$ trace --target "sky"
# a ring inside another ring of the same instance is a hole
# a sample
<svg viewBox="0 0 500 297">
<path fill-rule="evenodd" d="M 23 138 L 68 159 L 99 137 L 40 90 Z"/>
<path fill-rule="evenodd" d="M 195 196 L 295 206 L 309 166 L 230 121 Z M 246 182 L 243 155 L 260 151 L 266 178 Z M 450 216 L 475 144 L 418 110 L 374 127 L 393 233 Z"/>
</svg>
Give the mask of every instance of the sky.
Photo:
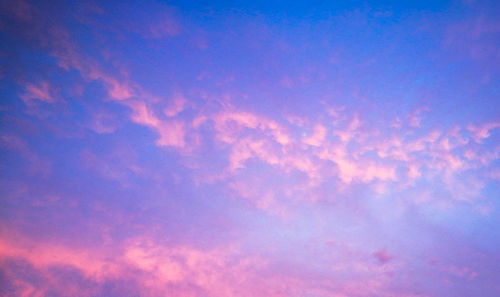
<svg viewBox="0 0 500 297">
<path fill-rule="evenodd" d="M 500 297 L 500 2 L 496 1 L 144 1 L 50 1 L 0 0 L 0 297 L 161 297 L 445 297 Z"/>
</svg>

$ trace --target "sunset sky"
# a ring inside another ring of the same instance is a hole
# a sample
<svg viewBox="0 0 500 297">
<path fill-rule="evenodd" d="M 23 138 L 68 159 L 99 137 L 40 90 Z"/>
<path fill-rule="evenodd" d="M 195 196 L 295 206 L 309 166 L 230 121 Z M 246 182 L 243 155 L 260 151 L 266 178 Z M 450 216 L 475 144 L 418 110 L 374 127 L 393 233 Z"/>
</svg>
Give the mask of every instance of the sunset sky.
<svg viewBox="0 0 500 297">
<path fill-rule="evenodd" d="M 0 0 L 0 297 L 500 297 L 500 1 L 181 1 L 50 1 Z"/>
</svg>

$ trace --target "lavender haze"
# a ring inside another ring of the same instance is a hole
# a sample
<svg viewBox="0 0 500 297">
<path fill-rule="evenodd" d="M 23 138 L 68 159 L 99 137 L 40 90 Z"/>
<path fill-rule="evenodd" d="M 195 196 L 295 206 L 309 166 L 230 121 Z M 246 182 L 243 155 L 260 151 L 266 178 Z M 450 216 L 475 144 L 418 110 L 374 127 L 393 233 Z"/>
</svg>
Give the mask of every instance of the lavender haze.
<svg viewBox="0 0 500 297">
<path fill-rule="evenodd" d="M 161 297 L 494 297 L 500 294 L 500 1 L 494 1 L 203 1 L 52 1 L 0 0 L 0 297 Z"/>
</svg>

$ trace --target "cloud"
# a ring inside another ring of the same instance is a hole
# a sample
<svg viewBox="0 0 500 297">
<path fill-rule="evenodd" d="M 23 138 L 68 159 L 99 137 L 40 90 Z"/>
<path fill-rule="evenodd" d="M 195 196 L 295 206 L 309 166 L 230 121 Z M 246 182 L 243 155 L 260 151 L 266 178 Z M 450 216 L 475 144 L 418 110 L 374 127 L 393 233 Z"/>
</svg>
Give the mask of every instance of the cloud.
<svg viewBox="0 0 500 297">
<path fill-rule="evenodd" d="M 70 292 L 81 290 L 86 295 L 100 295 L 116 281 L 125 282 L 119 286 L 130 292 L 140 292 L 141 296 L 163 296 L 168 293 L 183 296 L 217 296 L 226 297 L 237 296 L 250 297 L 255 295 L 282 297 L 300 294 L 318 294 L 322 296 L 366 296 L 375 294 L 388 297 L 394 296 L 390 286 L 391 265 L 378 265 L 360 261 L 353 258 L 325 259 L 331 268 L 321 273 L 293 264 L 283 265 L 275 259 L 245 253 L 235 245 L 201 249 L 186 245 L 170 244 L 161 244 L 150 237 L 141 236 L 125 240 L 121 246 L 104 246 L 83 248 L 46 242 L 33 241 L 18 235 L 4 233 L 0 245 L 0 260 L 3 264 L 2 271 L 7 276 L 6 283 L 16 285 L 15 294 L 20 296 L 25 292 L 36 292 L 41 295 L 50 292 L 66 295 Z M 21 266 L 24 271 L 40 275 L 42 282 L 32 279 L 23 278 L 19 275 Z M 389 256 L 382 252 L 383 264 L 387 264 Z M 411 296 L 410 292 L 401 292 L 400 296 Z M 66 272 L 66 276 L 57 274 L 62 269 Z"/>
<path fill-rule="evenodd" d="M 334 130 L 334 134 L 338 136 L 341 141 L 342 142 L 346 143 L 356 135 L 361 125 L 361 120 L 360 120 L 358 115 L 356 114 L 355 113 L 351 120 L 345 128 L 346 129 L 339 129 L 335 131 Z"/>
<path fill-rule="evenodd" d="M 304 139 L 303 138 L 303 142 L 309 145 L 314 146 L 321 146 L 327 135 L 327 129 L 322 125 L 320 124 L 316 124 L 314 128 L 312 135 Z"/>
<path fill-rule="evenodd" d="M 98 280 L 114 275 L 118 272 L 118 268 L 115 263 L 96 253 L 83 250 L 76 250 L 57 245 L 34 243 L 26 239 L 17 237 L 16 243 L 3 239 L 0 242 L 0 257 L 4 259 L 8 258 L 19 259 L 28 263 L 37 269 L 45 269 L 54 266 L 67 266 L 79 270 L 87 277 Z"/>
<path fill-rule="evenodd" d="M 489 123 L 478 126 L 469 125 L 467 128 L 471 133 L 472 138 L 477 142 L 481 142 L 485 139 L 486 139 L 491 136 L 490 132 L 495 129 L 500 129 L 500 123 L 492 122 L 493 123 Z"/>
<path fill-rule="evenodd" d="M 458 130 L 445 132 L 435 129 L 426 132 L 421 126 L 419 114 L 429 109 L 419 108 L 408 116 L 413 135 L 406 135 L 399 131 L 392 135 L 380 132 L 377 128 L 365 124 L 364 115 L 355 112 L 349 113 L 345 108 L 325 110 L 323 118 L 334 114 L 334 120 L 330 122 L 313 122 L 308 117 L 297 121 L 298 117 L 291 114 L 287 119 L 296 119 L 291 121 L 280 121 L 279 116 L 271 117 L 240 109 L 227 102 L 218 101 L 218 106 L 209 112 L 192 103 L 190 99 L 178 94 L 166 102 L 160 97 L 149 94 L 143 87 L 129 79 L 125 73 L 106 69 L 98 59 L 82 54 L 69 32 L 61 27 L 54 26 L 47 29 L 48 46 L 52 55 L 57 57 L 62 68 L 78 70 L 84 80 L 94 80 L 102 83 L 109 99 L 130 109 L 129 119 L 135 123 L 149 128 L 158 135 L 155 141 L 156 146 L 174 148 L 182 156 L 194 153 L 194 149 L 205 145 L 198 131 L 204 124 L 213 125 L 215 138 L 222 146 L 216 147 L 227 161 L 228 166 L 225 174 L 229 177 L 247 169 L 248 162 L 257 161 L 270 166 L 278 176 L 286 179 L 296 172 L 305 173 L 305 179 L 296 187 L 313 191 L 332 176 L 337 177 L 337 182 L 345 186 L 377 183 L 379 189 L 387 188 L 389 183 L 398 183 L 400 188 L 411 186 L 414 179 L 446 179 L 467 169 L 479 167 L 474 157 L 479 155 L 475 148 L 467 148 L 467 138 Z M 55 99 L 50 85 L 43 82 L 37 85 L 27 85 L 24 99 L 51 102 Z M 498 128 L 497 123 L 481 126 L 470 126 L 471 137 L 478 141 L 490 135 L 490 130 Z M 114 126 L 105 124 L 107 118 L 97 113 L 91 126 L 97 133 L 108 133 L 114 131 Z M 487 166 L 494 156 L 482 162 L 481 166 Z M 309 136 L 303 137 L 301 131 L 312 131 Z M 191 114 L 184 113 L 188 105 Z M 465 147 L 467 154 L 459 155 Z M 377 155 L 370 155 L 373 150 Z"/>
<path fill-rule="evenodd" d="M 257 130 L 273 137 L 279 144 L 284 145 L 289 144 L 290 138 L 283 127 L 274 121 L 254 114 L 249 112 L 239 111 L 223 111 L 213 116 L 213 120 L 220 140 L 231 143 L 231 142 L 235 141 L 234 137 L 245 128 Z"/>
<path fill-rule="evenodd" d="M 394 257 L 388 253 L 387 253 L 386 249 L 382 249 L 373 253 L 373 257 L 381 264 L 385 264 L 391 261 Z"/>
<path fill-rule="evenodd" d="M 342 146 L 333 146 L 318 153 L 318 157 L 323 160 L 327 160 L 336 164 L 338 169 L 338 175 L 341 181 L 348 184 L 354 181 L 365 182 L 370 182 L 374 180 L 380 180 L 385 181 L 392 180 L 396 180 L 396 172 L 394 166 L 378 164 L 369 159 L 361 161 L 361 160 L 350 159 L 346 148 Z"/>
<path fill-rule="evenodd" d="M 108 90 L 108 95 L 112 98 L 116 100 L 122 100 L 130 98 L 133 96 L 133 90 L 129 85 L 120 83 L 114 79 L 113 78 L 102 75 L 100 75 L 101 79 L 106 83 Z"/>
<path fill-rule="evenodd" d="M 56 101 L 53 94 L 53 89 L 50 85 L 48 81 L 42 81 L 38 83 L 25 83 L 24 85 L 25 91 L 20 96 L 24 103 L 29 107 L 33 105 L 35 101 L 39 101 L 47 103 L 53 103 Z"/>
<path fill-rule="evenodd" d="M 189 296 L 195 292 L 204 292 L 208 294 L 222 296 L 233 296 L 237 290 L 244 292 L 237 284 L 245 281 L 244 274 L 248 273 L 247 269 L 258 269 L 258 263 L 249 258 L 245 259 L 231 259 L 230 255 L 235 253 L 231 249 L 206 251 L 194 249 L 186 246 L 167 246 L 159 245 L 148 239 L 140 238 L 129 240 L 123 247 L 113 250 L 89 248 L 83 249 L 48 243 L 33 242 L 17 235 L 15 241 L 4 238 L 0 240 L 0 261 L 8 260 L 12 263 L 26 263 L 49 279 L 56 277 L 57 268 L 64 268 L 78 271 L 83 278 L 62 279 L 40 284 L 27 282 L 25 288 L 20 290 L 27 292 L 43 292 L 43 288 L 66 295 L 66 286 L 74 286 L 84 288 L 89 282 L 98 284 L 111 283 L 116 279 L 127 280 L 146 296 L 158 296 L 169 292 Z M 2 271 L 16 271 L 16 265 L 4 265 Z M 8 283 L 18 283 L 23 279 L 8 279 Z"/>
<path fill-rule="evenodd" d="M 187 103 L 187 100 L 181 95 L 177 94 L 172 100 L 171 104 L 168 108 L 164 109 L 164 114 L 168 117 L 173 117 L 177 115 L 184 110 Z"/>
<path fill-rule="evenodd" d="M 160 135 L 160 138 L 156 142 L 157 145 L 162 146 L 171 146 L 180 148 L 184 148 L 186 145 L 186 137 L 185 124 L 180 121 L 168 121 L 161 123 L 160 127 L 156 127 L 157 131 Z"/>
<path fill-rule="evenodd" d="M 185 147 L 186 143 L 186 136 L 185 125 L 182 121 L 178 120 L 163 119 L 159 118 L 149 106 L 145 102 L 136 100 L 127 102 L 126 105 L 130 107 L 132 111 L 131 118 L 134 122 L 148 127 L 154 130 L 160 136 L 155 143 L 159 146 L 171 146 L 181 148 Z"/>
</svg>

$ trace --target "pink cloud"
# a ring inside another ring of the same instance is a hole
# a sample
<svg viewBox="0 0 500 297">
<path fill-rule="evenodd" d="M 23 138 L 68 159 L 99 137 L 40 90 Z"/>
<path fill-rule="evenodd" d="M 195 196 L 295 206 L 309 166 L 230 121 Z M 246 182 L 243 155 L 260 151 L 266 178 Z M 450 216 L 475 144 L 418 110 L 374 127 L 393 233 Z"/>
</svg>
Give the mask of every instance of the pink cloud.
<svg viewBox="0 0 500 297">
<path fill-rule="evenodd" d="M 173 117 L 183 111 L 186 105 L 187 101 L 185 98 L 180 95 L 176 95 L 173 99 L 171 104 L 168 108 L 164 109 L 164 114 L 169 117 Z"/>
<path fill-rule="evenodd" d="M 104 256 L 96 253 L 83 250 L 77 250 L 69 249 L 63 246 L 34 243 L 22 238 L 17 237 L 16 242 L 8 241 L 5 239 L 0 240 L 0 257 L 4 259 L 9 258 L 20 259 L 29 263 L 38 269 L 44 269 L 53 266 L 69 266 L 78 270 L 88 277 L 96 279 L 101 279 L 118 273 L 118 268 L 115 264 L 108 260 Z"/>
<path fill-rule="evenodd" d="M 199 110 L 197 106 L 181 95 L 176 95 L 166 108 L 160 104 L 158 98 L 149 94 L 139 85 L 129 80 L 125 72 L 114 75 L 95 60 L 80 53 L 68 32 L 61 28 L 54 27 L 49 30 L 48 42 L 52 55 L 58 58 L 61 68 L 78 70 L 85 80 L 96 80 L 103 84 L 112 102 L 130 107 L 130 121 L 147 127 L 157 134 L 156 146 L 176 148 L 178 153 L 184 156 L 191 154 L 195 148 L 203 145 L 198 129 L 203 125 L 215 127 L 215 139 L 220 142 L 218 149 L 228 149 L 229 153 L 225 157 L 229 165 L 223 176 L 227 177 L 246 169 L 246 164 L 252 159 L 269 165 L 285 178 L 294 172 L 305 173 L 306 179 L 298 188 L 313 190 L 326 180 L 336 174 L 340 183 L 344 185 L 377 183 L 377 189 L 384 189 L 391 183 L 398 183 L 399 188 L 410 187 L 413 180 L 419 178 L 451 180 L 451 176 L 472 168 L 477 169 L 490 163 L 498 152 L 488 154 L 468 145 L 468 138 L 460 134 L 460 126 L 451 131 L 432 130 L 428 133 L 419 127 L 422 120 L 419 115 L 427 109 L 418 109 L 406 117 L 414 129 L 414 138 L 396 134 L 385 135 L 374 127 L 364 124 L 365 120 L 362 115 L 350 114 L 343 108 L 327 108 L 325 113 L 334 118 L 329 122 L 313 123 L 310 119 L 288 114 L 285 122 L 247 111 L 237 109 L 229 103 L 231 95 L 227 94 L 226 99 L 214 99 L 220 109 L 212 113 Z M 47 102 L 54 99 L 52 88 L 43 84 L 26 87 L 25 100 L 37 100 Z M 470 137 L 478 142 L 489 136 L 492 129 L 497 129 L 500 125 L 494 123 L 481 126 L 469 126 Z M 90 128 L 99 133 L 113 132 L 113 125 L 106 125 L 106 118 L 97 114 Z M 188 105 L 196 114 L 191 118 L 181 118 L 180 114 L 185 110 Z M 308 137 L 301 137 L 299 131 L 313 131 Z M 406 170 L 400 177 L 397 173 L 399 167 Z M 328 133 L 338 137 L 329 140 Z M 174 34 L 166 27 L 166 34 Z M 377 156 L 369 155 L 372 150 Z M 212 96 L 206 93 L 203 98 Z"/>
<path fill-rule="evenodd" d="M 25 89 L 24 93 L 19 96 L 28 106 L 32 105 L 34 100 L 38 100 L 47 103 L 53 103 L 56 101 L 54 97 L 52 88 L 47 81 L 43 81 L 37 84 L 29 83 L 24 84 Z"/>
<path fill-rule="evenodd" d="M 234 137 L 245 128 L 255 129 L 273 137 L 279 144 L 286 145 L 290 143 L 290 138 L 282 127 L 274 121 L 256 115 L 248 112 L 239 112 L 241 111 L 233 112 L 226 111 L 215 115 L 213 118 L 218 134 L 220 140 L 231 143 L 235 140 Z"/>
<path fill-rule="evenodd" d="M 495 129 L 499 129 L 500 127 L 500 123 L 492 122 L 494 123 L 490 123 L 484 124 L 480 126 L 474 126 L 470 125 L 470 126 L 466 128 L 471 132 L 472 136 L 473 139 L 477 142 L 482 142 L 482 140 L 487 138 L 491 136 L 490 132 Z"/>
<path fill-rule="evenodd" d="M 127 106 L 132 109 L 131 120 L 136 123 L 150 127 L 157 132 L 160 136 L 156 143 L 161 146 L 185 147 L 185 124 L 180 121 L 172 121 L 164 120 L 157 116 L 147 102 L 131 98 L 137 97 L 148 98 L 150 96 L 135 84 L 118 79 L 105 73 L 95 61 L 85 58 L 79 54 L 64 30 L 58 30 L 55 34 L 56 43 L 60 45 L 58 49 L 54 50 L 53 54 L 60 59 L 61 66 L 66 69 L 73 68 L 77 69 L 86 79 L 99 80 L 106 86 L 110 98 Z M 181 98 L 174 99 L 174 106 L 172 110 L 166 109 L 167 116 L 171 116 L 175 113 L 180 112 L 183 107 L 184 103 Z"/>
<path fill-rule="evenodd" d="M 131 87 L 126 84 L 122 84 L 118 82 L 112 78 L 104 76 L 102 76 L 102 78 L 106 83 L 108 87 L 108 95 L 112 98 L 116 100 L 122 100 L 130 98 L 133 96 L 133 91 Z"/>
<path fill-rule="evenodd" d="M 314 128 L 312 135 L 304 139 L 303 138 L 303 142 L 309 145 L 314 146 L 321 146 L 327 135 L 327 129 L 322 125 L 320 124 L 316 124 Z"/>
<path fill-rule="evenodd" d="M 386 265 L 392 256 L 387 255 L 385 251 L 380 253 L 381 262 L 377 264 L 359 261 L 354 258 L 326 258 L 327 263 L 331 268 L 322 273 L 312 271 L 308 268 L 301 268 L 294 265 L 285 267 L 264 257 L 243 253 L 241 249 L 232 244 L 222 248 L 200 249 L 185 245 L 161 244 L 149 237 L 138 237 L 129 239 L 119 246 L 112 247 L 102 246 L 98 248 L 79 248 L 37 241 L 31 241 L 22 237 L 4 236 L 0 241 L 0 261 L 8 260 L 12 263 L 24 263 L 24 269 L 33 269 L 49 280 L 41 284 L 17 278 L 14 273 L 16 266 L 8 265 L 4 267 L 11 283 L 24 282 L 18 290 L 24 292 L 36 292 L 43 296 L 45 291 L 59 292 L 65 294 L 81 289 L 86 292 L 90 282 L 95 294 L 99 294 L 98 287 L 93 284 L 104 284 L 118 279 L 126 281 L 130 290 L 137 290 L 144 296 L 158 296 L 173 293 L 180 296 L 199 296 L 200 294 L 225 297 L 238 296 L 248 297 L 255 296 L 268 296 L 283 297 L 299 294 L 320 294 L 324 296 L 368 296 L 376 293 L 380 296 L 394 296 L 390 288 L 391 265 Z M 53 271 L 57 267 L 75 270 L 84 278 L 78 276 L 62 280 Z M 409 292 L 399 296 L 412 296 Z"/>
<path fill-rule="evenodd" d="M 160 127 L 155 127 L 157 132 L 160 134 L 160 138 L 156 142 L 157 145 L 162 146 L 171 146 L 180 148 L 184 148 L 186 145 L 186 133 L 185 124 L 180 121 L 166 121 L 161 123 Z"/>
<path fill-rule="evenodd" d="M 224 296 L 233 296 L 238 291 L 248 296 L 245 291 L 251 289 L 243 287 L 248 280 L 257 276 L 253 270 L 259 269 L 259 262 L 250 258 L 231 258 L 237 254 L 237 250 L 230 247 L 218 250 L 200 250 L 185 246 L 165 246 L 159 245 L 148 239 L 133 239 L 112 253 L 103 249 L 80 249 L 54 244 L 35 242 L 17 237 L 15 241 L 4 239 L 0 240 L 0 259 L 26 262 L 41 273 L 47 278 L 53 278 L 50 268 L 63 267 L 71 268 L 78 271 L 88 280 L 99 283 L 120 279 L 125 280 L 137 285 L 141 292 L 146 296 L 155 296 L 173 291 L 184 296 L 190 296 L 194 287 L 211 295 Z M 45 285 L 49 289 L 67 293 L 68 287 L 73 286 L 81 287 L 84 283 L 74 279 L 64 281 L 46 282 L 42 286 L 26 283 L 22 289 L 25 292 L 39 292 L 43 294 Z M 22 281 L 16 279 L 12 281 Z"/>
<path fill-rule="evenodd" d="M 356 135 L 357 132 L 361 125 L 361 122 L 357 114 L 355 114 L 345 129 L 341 130 L 335 130 L 333 133 L 338 136 L 342 143 L 343 142 L 347 142 Z"/>
<path fill-rule="evenodd" d="M 262 210 L 268 211 L 272 213 L 284 215 L 285 214 L 283 209 L 276 209 L 275 207 L 280 205 L 276 205 L 275 195 L 272 190 L 267 189 L 261 185 L 263 183 L 253 178 L 252 181 L 234 181 L 229 183 L 229 187 L 238 198 L 242 198 L 247 200 L 251 202 L 254 206 Z"/>
<path fill-rule="evenodd" d="M 126 104 L 131 108 L 132 112 L 131 119 L 135 122 L 139 124 L 155 128 L 159 127 L 161 122 L 159 118 L 154 114 L 154 111 L 149 108 L 145 102 L 141 101 L 131 101 Z"/>
<path fill-rule="evenodd" d="M 426 107 L 420 107 L 416 109 L 408 115 L 407 114 L 408 123 L 410 127 L 419 128 L 421 125 L 421 115 L 423 112 L 430 111 L 430 109 Z"/>
<path fill-rule="evenodd" d="M 379 164 L 377 164 L 370 160 L 356 160 L 349 158 L 347 151 L 345 148 L 338 146 L 329 149 L 325 149 L 317 155 L 321 159 L 331 161 L 337 165 L 338 171 L 338 175 L 341 181 L 345 183 L 350 183 L 353 181 L 370 182 L 374 180 L 380 180 L 384 181 L 396 179 L 395 167 Z"/>
<path fill-rule="evenodd" d="M 373 257 L 381 264 L 385 264 L 392 260 L 395 257 L 387 253 L 386 249 L 382 249 L 373 253 Z"/>
<path fill-rule="evenodd" d="M 412 181 L 418 178 L 433 179 L 437 178 L 446 183 L 455 175 L 478 165 L 463 158 L 460 154 L 469 143 L 468 139 L 460 134 L 460 127 L 456 127 L 446 132 L 435 129 L 425 133 L 419 137 L 404 137 L 396 134 L 380 140 L 380 132 L 366 128 L 360 132 L 361 121 L 358 116 L 349 117 L 333 122 L 328 128 L 323 124 L 312 124 L 306 119 L 302 119 L 289 115 L 287 121 L 303 129 L 313 130 L 312 136 L 297 139 L 287 132 L 293 130 L 294 126 L 285 126 L 254 113 L 249 112 L 225 110 L 214 114 L 198 115 L 193 121 L 193 127 L 197 128 L 201 125 L 213 121 L 216 133 L 216 138 L 229 148 L 228 161 L 228 171 L 222 181 L 237 173 L 236 169 L 245 170 L 247 162 L 251 160 L 262 162 L 271 166 L 284 178 L 294 172 L 303 172 L 307 177 L 302 184 L 286 191 L 297 191 L 291 197 L 300 196 L 299 192 L 307 188 L 310 193 L 325 180 L 335 175 L 344 186 L 355 184 L 371 184 L 378 190 L 385 191 L 390 183 L 396 183 L 397 189 L 404 189 L 416 185 Z M 319 145 L 322 149 L 311 153 L 300 142 L 313 146 Z M 325 138 L 329 128 L 338 136 L 338 140 Z M 469 202 L 474 201 L 470 197 L 475 196 L 476 190 L 465 196 L 458 195 Z M 397 168 L 407 168 L 401 175 L 397 174 Z M 367 155 L 369 151 L 375 151 L 378 157 Z M 353 143 L 355 147 L 348 147 Z"/>
<path fill-rule="evenodd" d="M 417 164 L 410 164 L 408 167 L 408 172 L 407 174 L 410 179 L 415 179 L 421 177 L 422 174 L 421 173 L 419 169 L 419 165 Z"/>
<path fill-rule="evenodd" d="M 176 120 L 161 119 L 155 115 L 154 111 L 143 101 L 129 101 L 126 103 L 132 110 L 131 119 L 136 123 L 149 127 L 159 134 L 160 138 L 156 142 L 157 145 L 162 146 L 170 146 L 182 148 L 186 145 L 185 138 L 186 131 L 185 130 L 185 125 L 182 121 Z"/>
</svg>

